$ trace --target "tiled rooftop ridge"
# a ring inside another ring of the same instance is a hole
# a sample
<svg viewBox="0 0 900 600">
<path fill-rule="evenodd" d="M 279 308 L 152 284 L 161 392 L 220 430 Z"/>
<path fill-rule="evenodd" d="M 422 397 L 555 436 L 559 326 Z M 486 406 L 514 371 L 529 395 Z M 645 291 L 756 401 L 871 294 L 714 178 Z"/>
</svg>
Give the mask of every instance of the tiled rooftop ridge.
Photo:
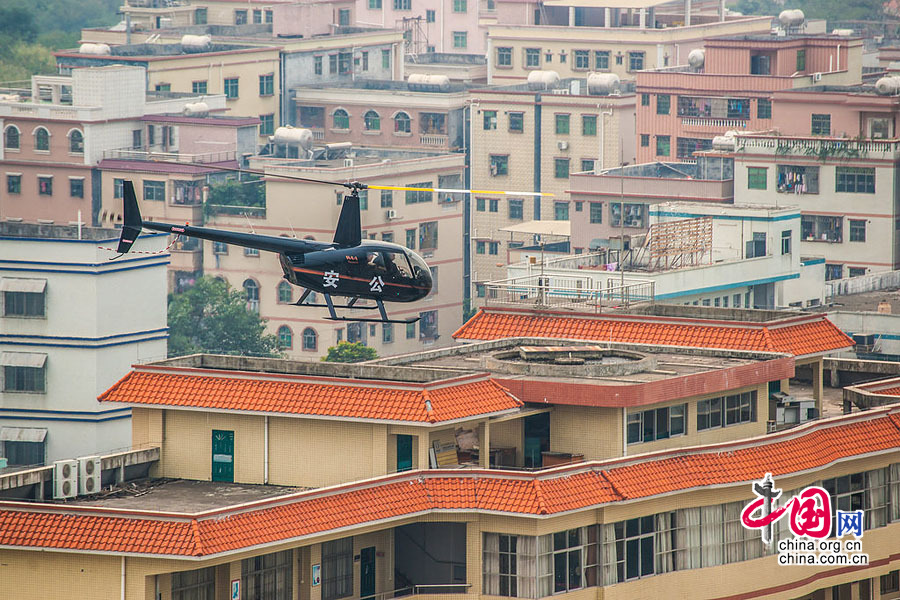
<svg viewBox="0 0 900 600">
<path fill-rule="evenodd" d="M 565 513 L 611 503 L 709 487 L 738 485 L 759 479 L 767 471 L 777 478 L 821 468 L 838 461 L 900 450 L 900 409 L 875 410 L 821 421 L 763 438 L 566 466 L 537 473 L 490 471 L 414 471 L 189 515 L 80 506 L 0 502 L 0 546 L 41 550 L 45 549 L 142 554 L 184 557 L 203 557 L 305 538 L 328 532 L 435 512 L 456 511 L 502 513 L 536 517 Z"/>
<path fill-rule="evenodd" d="M 734 321 L 651 315 L 615 315 L 510 309 L 482 308 L 452 335 L 455 339 L 476 340 L 489 340 L 507 337 L 538 337 L 636 343 L 651 343 L 662 346 L 700 347 L 789 353 L 795 356 L 812 355 L 850 347 L 854 342 L 822 314 L 805 314 L 764 322 Z"/>
</svg>

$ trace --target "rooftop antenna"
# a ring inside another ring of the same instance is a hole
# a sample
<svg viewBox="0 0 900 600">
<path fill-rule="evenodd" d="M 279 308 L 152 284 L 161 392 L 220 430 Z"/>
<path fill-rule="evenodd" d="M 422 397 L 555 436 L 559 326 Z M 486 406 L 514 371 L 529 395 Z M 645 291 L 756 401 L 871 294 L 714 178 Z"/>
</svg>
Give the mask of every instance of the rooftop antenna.
<svg viewBox="0 0 900 600">
<path fill-rule="evenodd" d="M 255 235 L 255 232 L 253 227 L 252 222 L 250 222 L 248 215 L 245 211 L 243 215 L 247 221 L 249 229 L 250 229 L 251 233 Z"/>
</svg>

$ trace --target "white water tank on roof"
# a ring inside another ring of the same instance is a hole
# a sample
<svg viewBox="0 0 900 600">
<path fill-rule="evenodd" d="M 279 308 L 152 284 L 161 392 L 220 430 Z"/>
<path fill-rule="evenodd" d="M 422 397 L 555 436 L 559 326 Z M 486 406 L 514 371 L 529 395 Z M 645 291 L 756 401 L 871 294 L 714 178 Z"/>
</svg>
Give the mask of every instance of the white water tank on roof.
<svg viewBox="0 0 900 600">
<path fill-rule="evenodd" d="M 205 102 L 197 102 L 193 103 L 186 103 L 183 110 L 183 116 L 200 117 L 205 117 L 209 115 L 209 105 Z"/>
<path fill-rule="evenodd" d="M 894 95 L 900 92 L 900 77 L 894 76 L 887 76 L 879 79 L 875 84 L 877 93 L 881 95 Z"/>
<path fill-rule="evenodd" d="M 552 89 L 558 86 L 560 79 L 559 75 L 556 71 L 548 70 L 540 70 L 530 72 L 527 79 L 528 88 L 533 90 Z"/>
<path fill-rule="evenodd" d="M 309 129 L 303 128 L 296 128 L 288 125 L 277 128 L 271 139 L 275 144 L 295 144 L 308 151 L 312 147 L 313 139 L 313 134 Z"/>
<path fill-rule="evenodd" d="M 448 76 L 444 75 L 435 75 L 414 73 L 409 76 L 407 83 L 411 91 L 440 91 L 444 92 L 450 90 L 450 80 Z"/>
<path fill-rule="evenodd" d="M 832 34 L 833 35 L 844 37 L 850 37 L 854 35 L 854 30 L 849 28 L 845 29 L 833 29 Z"/>
<path fill-rule="evenodd" d="M 207 50 L 211 44 L 211 35 L 193 35 L 187 34 L 182 37 L 181 42 L 182 50 L 186 52 L 199 52 Z"/>
<path fill-rule="evenodd" d="M 727 136 L 724 135 L 720 136 L 715 136 L 712 140 L 712 148 L 718 150 L 734 150 L 735 146 L 735 138 L 732 136 Z"/>
<path fill-rule="evenodd" d="M 688 58 L 688 62 L 691 67 L 698 70 L 704 66 L 705 60 L 705 49 L 700 48 L 696 48 L 689 53 Z"/>
<path fill-rule="evenodd" d="M 100 55 L 110 55 L 110 45 L 99 43 L 83 43 L 79 48 L 79 53 L 83 54 Z"/>
<path fill-rule="evenodd" d="M 590 73 L 587 77 L 588 94 L 607 95 L 620 88 L 620 80 L 619 76 L 613 73 Z"/>
<path fill-rule="evenodd" d="M 802 25 L 805 20 L 805 16 L 802 10 L 798 9 L 788 9 L 790 10 L 785 10 L 780 13 L 778 19 L 781 25 L 786 28 L 798 27 L 798 26 Z"/>
</svg>

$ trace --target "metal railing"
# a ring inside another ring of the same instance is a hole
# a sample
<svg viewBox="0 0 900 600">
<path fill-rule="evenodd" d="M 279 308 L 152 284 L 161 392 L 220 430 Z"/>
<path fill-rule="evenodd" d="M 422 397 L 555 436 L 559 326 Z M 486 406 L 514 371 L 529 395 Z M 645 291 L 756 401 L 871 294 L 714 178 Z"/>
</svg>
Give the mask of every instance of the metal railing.
<svg viewBox="0 0 900 600">
<path fill-rule="evenodd" d="M 420 135 L 420 144 L 424 146 L 443 147 L 447 147 L 449 138 L 448 136 L 442 135 Z"/>
<path fill-rule="evenodd" d="M 894 140 L 860 140 L 845 138 L 823 137 L 794 137 L 750 135 L 742 135 L 736 138 L 737 147 L 746 150 L 762 150 L 767 152 L 774 151 L 779 154 L 808 153 L 817 153 L 825 145 L 836 153 L 842 150 L 846 153 L 858 154 L 881 153 L 879 154 L 892 153 L 898 151 L 898 142 Z"/>
<path fill-rule="evenodd" d="M 405 597 L 423 594 L 459 594 L 464 593 L 470 588 L 472 584 L 418 584 L 404 587 L 393 590 L 362 597 L 363 600 L 390 600 L 400 597 Z"/>
<path fill-rule="evenodd" d="M 626 308 L 637 305 L 653 303 L 655 282 L 651 281 L 628 282 L 595 288 L 590 285 L 594 282 L 588 278 L 574 278 L 570 281 L 561 281 L 548 275 L 543 276 L 530 276 L 485 283 L 485 301 L 487 306 L 518 305 L 528 304 L 543 307 L 569 307 L 587 309 L 599 312 L 604 308 Z"/>
<path fill-rule="evenodd" d="M 747 121 L 743 120 L 722 118 L 685 117 L 684 117 L 682 120 L 682 126 L 724 127 L 722 128 L 736 128 L 745 129 L 747 126 Z"/>
<path fill-rule="evenodd" d="M 236 151 L 226 151 L 192 154 L 173 152 L 159 152 L 128 148 L 121 148 L 103 151 L 103 159 L 115 159 L 172 162 L 189 163 L 212 163 L 236 160 L 237 156 Z"/>
</svg>

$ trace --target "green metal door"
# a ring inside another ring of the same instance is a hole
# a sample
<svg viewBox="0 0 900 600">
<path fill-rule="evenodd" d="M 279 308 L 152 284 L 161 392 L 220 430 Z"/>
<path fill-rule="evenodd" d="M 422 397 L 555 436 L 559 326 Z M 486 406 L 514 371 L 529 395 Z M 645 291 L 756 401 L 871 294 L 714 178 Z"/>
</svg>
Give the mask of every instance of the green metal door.
<svg viewBox="0 0 900 600">
<path fill-rule="evenodd" d="M 361 600 L 371 599 L 375 593 L 375 580 L 376 572 L 375 568 L 376 558 L 376 547 L 368 547 L 362 549 L 360 553 L 360 596 Z"/>
<path fill-rule="evenodd" d="M 397 437 L 397 471 L 403 471 L 412 469 L 412 436 L 399 434 Z"/>
<path fill-rule="evenodd" d="M 212 430 L 212 481 L 227 482 L 234 482 L 234 431 Z"/>
</svg>

